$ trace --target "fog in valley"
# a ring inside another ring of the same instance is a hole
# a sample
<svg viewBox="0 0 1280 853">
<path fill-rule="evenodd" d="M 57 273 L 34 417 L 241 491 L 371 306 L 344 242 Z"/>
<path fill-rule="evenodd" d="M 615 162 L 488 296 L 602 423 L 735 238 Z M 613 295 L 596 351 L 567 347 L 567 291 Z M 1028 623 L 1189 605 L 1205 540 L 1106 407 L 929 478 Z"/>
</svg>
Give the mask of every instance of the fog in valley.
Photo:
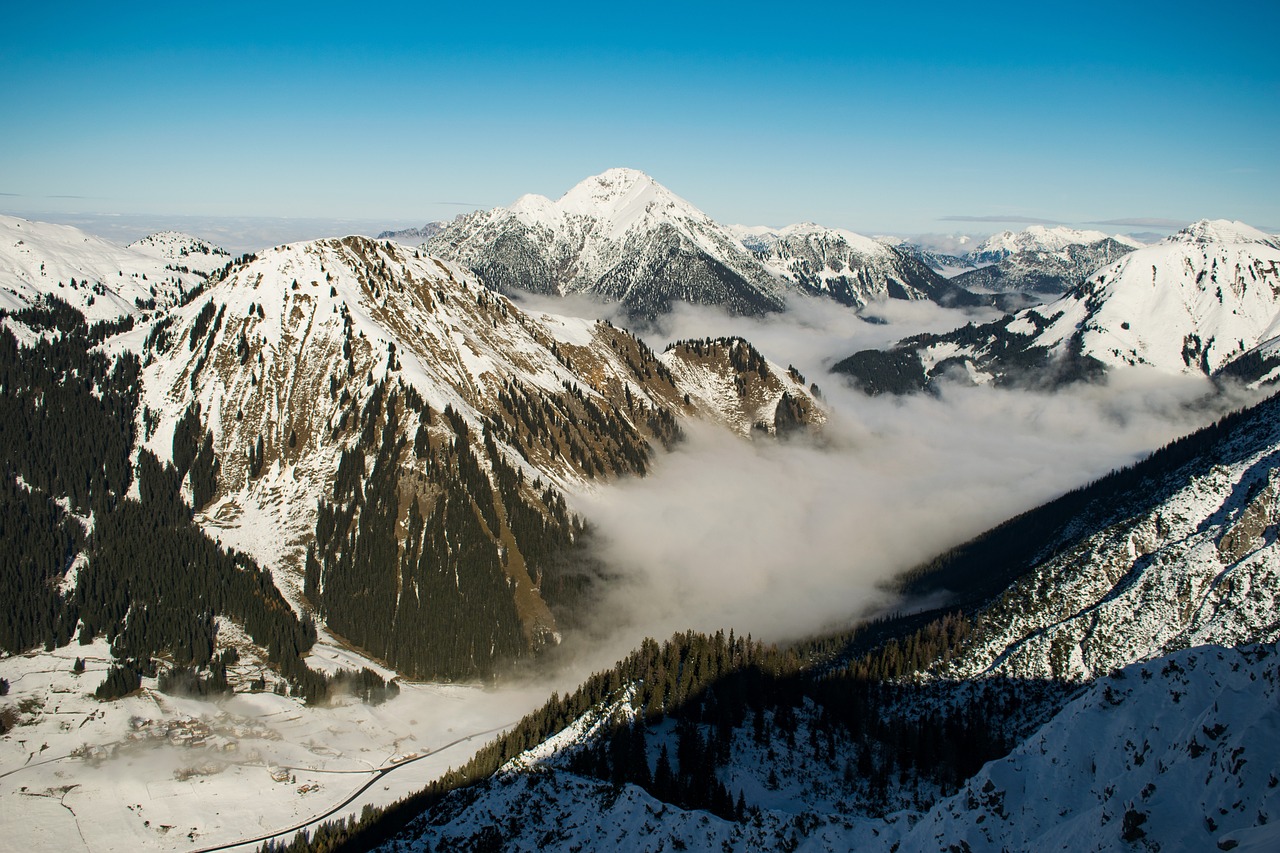
<svg viewBox="0 0 1280 853">
<path fill-rule="evenodd" d="M 894 576 L 1017 514 L 1127 464 L 1247 401 L 1244 397 L 1208 402 L 1213 387 L 1204 378 L 1158 376 L 1143 370 L 1113 371 L 1105 385 L 1081 385 L 1051 393 L 948 385 L 935 394 L 869 398 L 826 369 L 833 362 L 860 349 L 885 346 L 919 331 L 941 331 L 993 316 L 942 309 L 928 303 L 891 302 L 866 309 L 874 323 L 827 301 L 801 301 L 787 315 L 748 320 L 686 305 L 644 335 L 659 352 L 672 339 L 740 334 L 780 366 L 794 365 L 823 391 L 830 418 L 819 435 L 785 440 L 736 438 L 717 426 L 685 424 L 686 440 L 671 453 L 659 453 L 649 476 L 623 480 L 578 496 L 578 509 L 593 523 L 601 559 L 617 577 L 604 589 L 598 612 L 615 631 L 612 646 L 620 655 L 646 635 L 661 638 L 682 629 L 729 629 L 779 643 L 850 625 L 860 617 L 913 605 L 895 599 L 886 587 Z"/>
</svg>

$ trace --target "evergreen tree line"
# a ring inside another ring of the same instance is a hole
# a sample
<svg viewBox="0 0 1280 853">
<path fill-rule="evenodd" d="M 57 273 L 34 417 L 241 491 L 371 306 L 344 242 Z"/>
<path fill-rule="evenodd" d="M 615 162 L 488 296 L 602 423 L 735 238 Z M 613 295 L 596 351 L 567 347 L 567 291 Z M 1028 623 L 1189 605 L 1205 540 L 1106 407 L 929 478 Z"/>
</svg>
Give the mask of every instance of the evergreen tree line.
<svg viewBox="0 0 1280 853">
<path fill-rule="evenodd" d="M 204 430 L 204 423 L 199 402 L 194 400 L 176 424 L 172 444 L 172 458 L 180 480 L 190 474 L 190 482 L 193 498 L 193 508 L 201 508 L 208 504 L 216 492 L 221 467 L 214 450 L 212 430 Z"/>
<path fill-rule="evenodd" d="M 883 669 L 874 650 L 847 673 L 833 677 L 815 660 L 806 660 L 794 649 L 780 649 L 719 632 L 712 636 L 688 631 L 660 644 L 650 639 L 612 669 L 592 675 L 572 695 L 554 695 L 512 729 L 422 791 L 384 809 L 365 812 L 358 820 L 340 821 L 263 850 L 361 851 L 394 838 L 410 821 L 467 788 L 485 784 L 500 767 L 594 709 L 603 713 L 629 699 L 629 713 L 616 713 L 600 736 L 569 758 L 570 771 L 617 785 L 636 784 L 658 799 L 686 809 L 704 809 L 727 820 L 745 821 L 755 812 L 742 791 L 729 791 L 721 773 L 742 746 L 808 750 L 811 760 L 844 765 L 846 782 L 875 803 L 894 784 L 913 777 L 952 792 L 984 763 L 1006 753 L 1011 743 L 999 721 L 1019 716 L 1023 698 L 1044 686 L 1003 682 L 946 706 L 945 687 L 921 687 L 863 677 L 860 673 Z M 675 744 L 658 737 L 664 719 L 674 723 Z M 802 717 L 807 740 L 798 737 Z"/>
<path fill-rule="evenodd" d="M 486 431 L 513 447 L 526 461 L 538 453 L 546 453 L 553 459 L 563 456 L 590 478 L 646 473 L 651 452 L 649 443 L 630 422 L 611 409 L 606 410 L 576 385 L 564 383 L 565 395 L 552 395 L 543 390 L 533 390 L 510 378 L 498 392 L 500 410 L 486 420 Z M 664 437 L 676 430 L 673 417 L 668 412 L 666 420 L 655 412 L 653 416 L 660 428 L 653 433 Z"/>
<path fill-rule="evenodd" d="M 655 376 L 675 391 L 676 387 L 675 379 L 669 369 L 643 341 L 626 330 L 616 329 L 610 321 L 600 319 L 599 323 L 614 331 L 610 339 L 610 347 L 621 355 L 629 371 L 639 384 L 643 385 Z"/>
<path fill-rule="evenodd" d="M 155 675 L 157 656 L 177 667 L 206 668 L 215 663 L 217 617 L 238 620 L 302 697 L 320 699 L 328 689 L 324 677 L 308 669 L 300 659 L 316 639 L 314 624 L 298 617 L 276 589 L 270 575 L 246 556 L 227 551 L 207 538 L 191 519 L 191 510 L 181 498 L 181 474 L 144 449 L 137 456 L 138 500 L 125 498 L 135 476 L 131 460 L 141 364 L 129 353 L 112 360 L 92 348 L 95 342 L 86 324 L 59 321 L 66 330 L 21 347 L 9 329 L 0 331 L 0 586 L 0 649 L 16 654 L 41 645 L 48 649 L 105 635 L 117 660 L 99 695 L 109 698 L 136 688 L 143 674 Z M 187 413 L 175 437 L 175 455 L 190 467 L 197 496 L 210 494 L 211 487 L 198 485 L 202 476 L 216 483 L 217 462 L 197 407 Z M 66 578 L 75 560 L 82 560 L 73 585 Z M 92 517 L 92 535 L 76 517 Z"/>
<path fill-rule="evenodd" d="M 385 381 L 377 383 L 352 425 L 356 439 L 341 455 L 331 501 L 322 500 L 318 508 L 315 543 L 307 550 L 303 591 L 333 629 L 365 650 L 414 677 L 441 679 L 487 677 L 501 664 L 525 654 L 527 646 L 506 568 L 506 536 L 517 549 L 524 545 L 507 525 L 509 500 L 495 500 L 494 486 L 473 450 L 471 432 L 463 417 L 449 406 L 441 415 L 448 439 L 434 441 L 429 433 L 434 415 L 420 396 L 398 383 L 392 391 Z M 520 516 L 537 550 L 538 534 L 547 534 Z"/>
<path fill-rule="evenodd" d="M 86 338 L 93 344 L 100 343 L 111 336 L 132 330 L 136 322 L 132 315 L 127 315 L 111 320 L 104 320 L 89 324 L 83 314 L 64 300 L 49 292 L 30 305 L 11 313 L 0 308 L 0 320 L 10 317 L 37 332 L 55 332 L 61 334 L 76 334 Z M 73 288 L 76 282 L 72 279 Z"/>
<path fill-rule="evenodd" d="M 768 373 L 767 359 L 751 344 L 741 337 L 723 337 L 713 338 L 708 337 L 700 339 L 683 339 L 667 344 L 666 352 L 681 350 L 692 353 L 701 358 L 723 355 L 738 374 L 743 374 L 753 372 L 764 378 Z"/>
</svg>

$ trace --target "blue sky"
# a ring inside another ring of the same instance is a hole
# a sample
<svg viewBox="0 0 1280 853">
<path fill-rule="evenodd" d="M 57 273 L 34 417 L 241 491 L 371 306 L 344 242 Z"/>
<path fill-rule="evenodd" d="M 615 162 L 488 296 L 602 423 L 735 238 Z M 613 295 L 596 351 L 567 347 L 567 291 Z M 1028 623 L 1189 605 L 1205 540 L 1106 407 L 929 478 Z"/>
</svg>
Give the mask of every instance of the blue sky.
<svg viewBox="0 0 1280 853">
<path fill-rule="evenodd" d="M 638 167 L 723 222 L 779 224 L 806 219 L 872 233 L 989 232 L 1004 223 L 956 221 L 947 217 L 1010 217 L 1070 222 L 1227 217 L 1280 229 L 1280 74 L 1269 35 L 1280 30 L 1280 4 L 1228 2 L 1208 4 L 913 4 L 907 11 L 856 4 L 550 4 L 276 5 L 274 11 L 233 3 L 198 10 L 142 4 L 9 4 L 0 73 L 0 210 L 30 216 L 78 213 L 317 218 L 417 223 L 510 202 L 526 191 L 557 197 L 582 178 L 616 165 Z"/>
</svg>

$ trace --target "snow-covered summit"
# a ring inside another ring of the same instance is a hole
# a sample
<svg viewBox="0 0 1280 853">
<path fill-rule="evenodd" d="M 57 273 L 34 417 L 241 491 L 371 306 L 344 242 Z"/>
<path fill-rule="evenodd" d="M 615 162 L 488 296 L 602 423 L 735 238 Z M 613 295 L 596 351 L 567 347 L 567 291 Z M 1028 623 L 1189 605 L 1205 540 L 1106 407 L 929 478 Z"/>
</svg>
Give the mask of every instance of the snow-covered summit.
<svg viewBox="0 0 1280 853">
<path fill-rule="evenodd" d="M 879 298 L 932 299 L 946 303 L 972 299 L 914 259 L 853 232 L 806 223 L 777 228 L 758 226 L 724 226 L 641 171 L 615 167 L 578 183 L 556 201 L 540 195 L 523 195 L 508 207 L 477 212 L 458 219 L 428 243 L 430 252 L 470 268 L 493 289 L 509 293 L 522 290 L 551 294 L 587 293 L 620 302 L 632 313 L 647 315 L 666 312 L 675 300 L 723 307 L 734 313 L 756 314 L 783 309 L 788 293 L 822 294 L 854 306 Z"/>
<path fill-rule="evenodd" d="M 706 215 L 643 172 L 628 168 L 612 168 L 598 175 L 584 179 L 555 201 L 539 194 L 526 194 L 517 199 L 507 210 L 524 224 L 556 230 L 573 229 L 574 220 L 583 220 L 591 224 L 598 234 L 613 240 L 622 240 L 634 229 L 651 229 L 663 223 L 691 223 L 704 228 L 709 224 L 714 225 Z"/>
<path fill-rule="evenodd" d="M 1165 243 L 1189 243 L 1202 244 L 1217 243 L 1240 244 L 1260 244 L 1274 248 L 1280 248 L 1280 238 L 1267 234 L 1240 221 L 1203 219 L 1189 225 L 1166 239 Z"/>
<path fill-rule="evenodd" d="M 136 250 L 145 254 L 171 262 L 175 266 L 184 267 L 206 273 L 210 273 L 225 266 L 232 259 L 229 252 L 201 238 L 180 231 L 166 230 L 149 235 L 129 244 L 127 248 Z"/>
<path fill-rule="evenodd" d="M 114 244 L 73 227 L 0 215 L 0 307 L 10 311 L 22 309 L 49 294 L 68 302 L 91 321 L 110 320 L 144 311 L 143 305 L 162 307 L 176 303 L 181 293 L 202 284 L 204 275 L 176 270 L 173 263 L 156 252 Z"/>
<path fill-rule="evenodd" d="M 587 178 L 570 189 L 558 202 L 559 206 L 568 212 L 604 217 L 616 221 L 634 220 L 637 213 L 655 204 L 665 207 L 675 207 L 679 203 L 688 208 L 692 207 L 641 171 L 627 168 L 612 168 L 598 175 Z"/>
<path fill-rule="evenodd" d="M 428 242 L 430 252 L 473 269 L 490 287 L 504 292 L 529 291 L 552 294 L 587 293 L 623 303 L 634 314 L 664 313 L 674 300 L 725 306 L 734 313 L 755 314 L 782 309 L 784 288 L 724 227 L 641 171 L 618 168 L 582 180 L 556 201 L 534 194 L 521 196 L 512 205 L 474 213 L 456 220 Z"/>
</svg>

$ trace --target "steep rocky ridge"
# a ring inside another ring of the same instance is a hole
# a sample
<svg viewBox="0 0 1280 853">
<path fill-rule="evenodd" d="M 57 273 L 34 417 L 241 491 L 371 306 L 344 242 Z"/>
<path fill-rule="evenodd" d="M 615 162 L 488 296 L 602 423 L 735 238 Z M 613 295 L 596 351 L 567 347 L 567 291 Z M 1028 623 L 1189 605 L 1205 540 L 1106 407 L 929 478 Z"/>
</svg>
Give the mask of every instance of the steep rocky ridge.
<svg viewBox="0 0 1280 853">
<path fill-rule="evenodd" d="M 710 418 L 745 434 L 820 423 L 823 415 L 804 384 L 761 358 L 739 373 L 728 358 L 709 360 L 675 350 L 658 357 L 634 336 L 609 324 L 523 311 L 466 276 L 458 267 L 392 243 L 354 237 L 277 247 L 235 268 L 150 331 L 146 352 L 143 430 L 146 445 L 167 458 L 180 420 L 194 411 L 204 418 L 220 468 L 216 490 L 197 506 L 208 529 L 277 568 L 277 582 L 300 607 L 304 600 L 350 631 L 376 623 L 344 613 L 349 600 L 379 600 L 387 624 L 413 625 L 405 606 L 429 606 L 408 591 L 426 589 L 427 546 L 454 551 L 431 527 L 437 512 L 451 513 L 451 528 L 483 520 L 475 530 L 475 559 L 455 568 L 488 572 L 457 607 L 471 607 L 507 584 L 526 650 L 554 639 L 559 628 L 549 606 L 557 550 L 571 546 L 579 531 L 561 492 L 646 468 L 653 446 L 676 441 L 683 417 Z M 387 575 L 350 585 L 366 533 Z M 368 636 L 359 643 L 396 662 L 394 650 L 413 645 Z M 375 500 L 373 486 L 342 486 L 352 477 L 377 479 L 387 495 Z M 370 533 L 375 511 L 389 512 L 391 527 Z M 736 389 L 731 399 L 705 392 L 719 383 Z M 460 674 L 422 665 L 419 674 Z"/>
</svg>

